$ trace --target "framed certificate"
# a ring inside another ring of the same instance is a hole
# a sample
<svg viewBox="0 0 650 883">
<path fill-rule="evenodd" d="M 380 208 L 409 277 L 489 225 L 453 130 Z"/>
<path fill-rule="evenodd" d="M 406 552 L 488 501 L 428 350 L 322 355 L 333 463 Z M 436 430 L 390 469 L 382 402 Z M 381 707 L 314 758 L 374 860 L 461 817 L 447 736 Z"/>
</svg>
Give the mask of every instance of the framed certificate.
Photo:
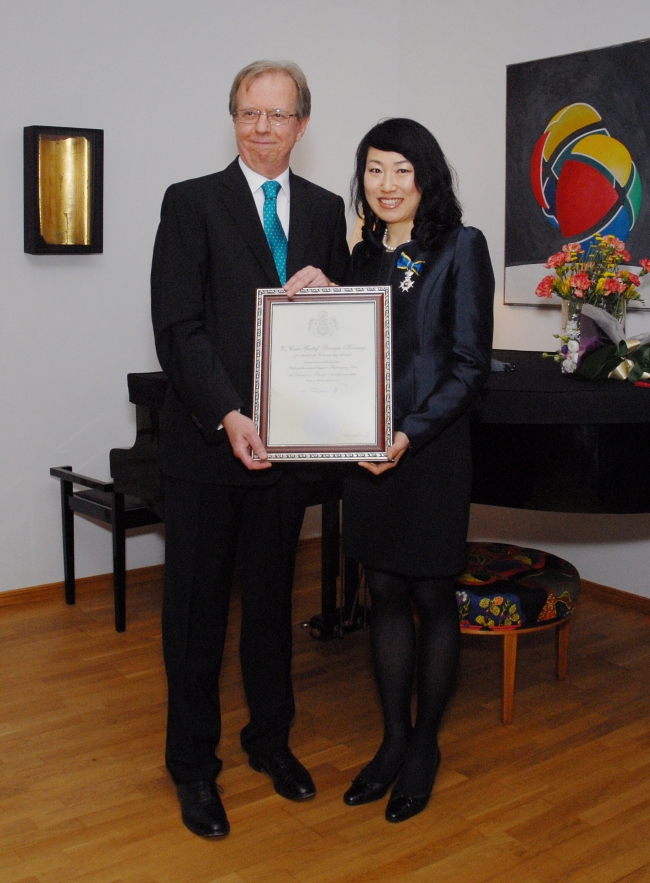
<svg viewBox="0 0 650 883">
<path fill-rule="evenodd" d="M 304 289 L 290 301 L 282 289 L 258 289 L 253 400 L 253 419 L 271 461 L 385 461 L 392 439 L 390 286 Z"/>
</svg>

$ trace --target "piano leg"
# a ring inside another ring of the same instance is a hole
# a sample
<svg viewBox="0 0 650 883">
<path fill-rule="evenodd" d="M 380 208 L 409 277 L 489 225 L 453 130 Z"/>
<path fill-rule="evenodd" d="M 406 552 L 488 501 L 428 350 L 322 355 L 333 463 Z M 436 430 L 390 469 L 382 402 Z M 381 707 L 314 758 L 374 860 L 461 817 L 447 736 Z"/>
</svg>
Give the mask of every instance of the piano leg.
<svg viewBox="0 0 650 883">
<path fill-rule="evenodd" d="M 359 566 L 357 562 L 345 556 L 342 561 L 340 537 L 340 503 L 338 498 L 322 502 L 321 593 L 321 613 L 312 617 L 304 626 L 309 627 L 312 637 L 324 640 L 343 636 L 348 633 L 367 628 L 368 611 L 359 601 Z M 337 580 L 340 577 L 342 587 L 342 606 L 337 606 Z"/>
</svg>

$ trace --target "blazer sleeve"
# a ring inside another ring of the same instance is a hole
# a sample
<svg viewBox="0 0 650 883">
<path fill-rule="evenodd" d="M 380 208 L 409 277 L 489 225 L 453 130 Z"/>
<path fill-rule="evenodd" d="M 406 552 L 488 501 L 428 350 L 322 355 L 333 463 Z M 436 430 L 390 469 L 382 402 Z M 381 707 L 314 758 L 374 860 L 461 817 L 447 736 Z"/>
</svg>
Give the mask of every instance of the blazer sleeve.
<svg viewBox="0 0 650 883">
<path fill-rule="evenodd" d="M 187 408 L 206 441 L 213 442 L 225 438 L 225 433 L 216 431 L 226 414 L 243 406 L 243 402 L 233 386 L 206 331 L 204 321 L 204 300 L 209 258 L 206 225 L 198 206 L 196 195 L 173 184 L 166 192 L 161 209 L 161 218 L 154 246 L 151 280 L 153 326 L 158 359 L 176 394 Z"/>
<path fill-rule="evenodd" d="M 450 335 L 445 354 L 430 351 L 419 364 L 420 373 L 426 375 L 420 381 L 425 392 L 421 397 L 416 411 L 405 416 L 399 428 L 409 437 L 411 449 L 415 453 L 435 437 L 447 426 L 467 410 L 489 376 L 492 346 L 493 323 L 494 276 L 485 237 L 476 228 L 461 228 L 456 241 L 449 271 L 442 274 L 438 281 L 442 288 L 436 294 L 445 300 L 443 308 L 445 334 Z M 423 348 L 426 353 L 426 341 Z"/>
</svg>

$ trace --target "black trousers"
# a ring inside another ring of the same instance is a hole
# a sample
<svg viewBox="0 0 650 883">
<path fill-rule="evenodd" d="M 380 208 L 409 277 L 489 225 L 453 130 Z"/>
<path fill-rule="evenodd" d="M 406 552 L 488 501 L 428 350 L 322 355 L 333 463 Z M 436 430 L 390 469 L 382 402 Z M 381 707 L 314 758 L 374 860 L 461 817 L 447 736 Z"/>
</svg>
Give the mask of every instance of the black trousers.
<svg viewBox="0 0 650 883">
<path fill-rule="evenodd" d="M 215 752 L 221 736 L 219 681 L 235 565 L 241 581 L 241 613 L 240 658 L 250 720 L 241 733 L 241 744 L 249 754 L 268 755 L 288 745 L 289 727 L 295 711 L 291 679 L 292 634 L 291 629 L 291 595 L 296 549 L 305 508 L 306 491 L 293 475 L 284 475 L 274 484 L 264 487 L 244 488 L 190 482 L 166 477 L 166 564 L 162 623 L 164 657 L 168 683 L 168 713 L 166 765 L 176 783 L 215 778 L 222 765 Z"/>
</svg>

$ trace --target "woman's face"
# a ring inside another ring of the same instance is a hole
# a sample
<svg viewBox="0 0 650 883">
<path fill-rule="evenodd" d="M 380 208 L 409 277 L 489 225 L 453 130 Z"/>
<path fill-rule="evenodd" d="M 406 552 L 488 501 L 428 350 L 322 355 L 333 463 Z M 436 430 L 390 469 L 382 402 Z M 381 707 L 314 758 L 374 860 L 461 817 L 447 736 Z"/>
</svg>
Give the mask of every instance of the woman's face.
<svg viewBox="0 0 650 883">
<path fill-rule="evenodd" d="M 382 220 L 388 224 L 413 222 L 421 199 L 421 194 L 416 185 L 413 165 L 400 153 L 382 151 L 371 147 L 368 151 L 364 176 L 364 187 L 366 198 L 373 212 Z"/>
</svg>

